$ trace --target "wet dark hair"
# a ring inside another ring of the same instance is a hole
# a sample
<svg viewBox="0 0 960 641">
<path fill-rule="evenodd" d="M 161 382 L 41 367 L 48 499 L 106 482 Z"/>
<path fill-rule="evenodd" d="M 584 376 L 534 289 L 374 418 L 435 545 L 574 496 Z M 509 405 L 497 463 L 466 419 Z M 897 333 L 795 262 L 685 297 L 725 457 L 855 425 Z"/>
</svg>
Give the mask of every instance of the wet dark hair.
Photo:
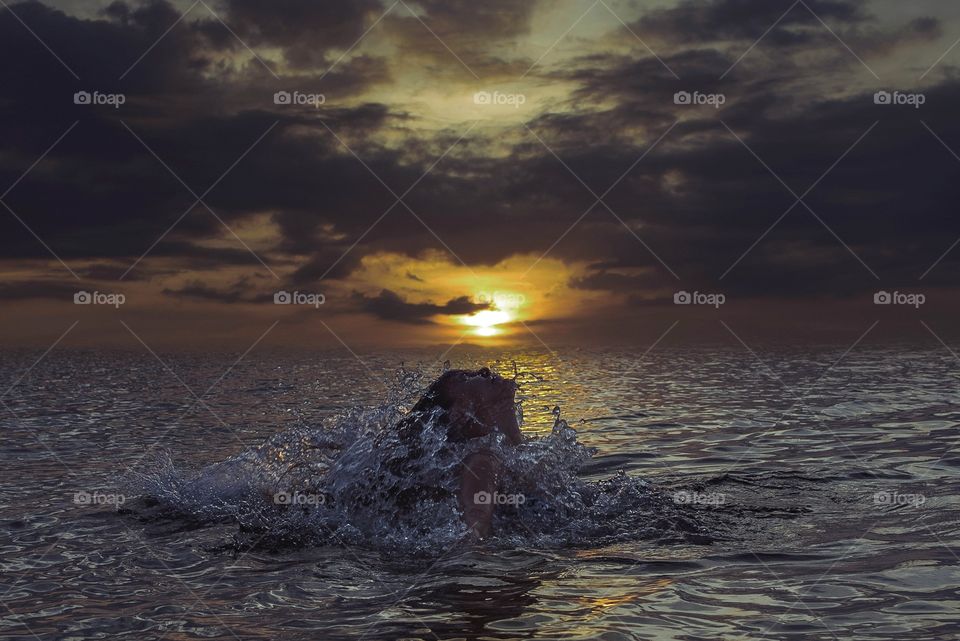
<svg viewBox="0 0 960 641">
<path fill-rule="evenodd" d="M 452 383 L 479 376 L 491 379 L 494 375 L 490 368 L 484 367 L 478 370 L 449 370 L 445 372 L 435 381 L 431 384 L 422 397 L 411 410 L 419 413 L 428 412 L 436 408 L 448 411 L 452 408 L 457 398 L 452 389 Z"/>
<path fill-rule="evenodd" d="M 398 423 L 397 428 L 401 439 L 409 443 L 414 442 L 423 429 L 423 422 L 435 417 L 444 420 L 449 420 L 449 414 L 460 397 L 454 390 L 454 383 L 468 380 L 475 377 L 492 378 L 496 376 L 487 366 L 476 370 L 448 370 L 429 386 L 419 401 L 414 405 L 409 414 Z M 464 441 L 471 432 L 483 431 L 481 425 L 468 419 L 466 423 L 462 417 L 457 423 L 450 421 L 448 425 L 448 438 L 452 441 Z"/>
</svg>

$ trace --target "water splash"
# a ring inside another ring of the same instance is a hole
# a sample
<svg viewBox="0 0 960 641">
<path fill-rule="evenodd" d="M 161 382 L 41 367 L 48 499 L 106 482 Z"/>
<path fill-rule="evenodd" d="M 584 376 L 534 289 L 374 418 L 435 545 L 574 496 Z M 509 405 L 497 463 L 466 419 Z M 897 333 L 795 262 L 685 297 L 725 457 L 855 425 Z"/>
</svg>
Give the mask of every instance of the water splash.
<svg viewBox="0 0 960 641">
<path fill-rule="evenodd" d="M 549 435 L 529 439 L 514 448 L 499 433 L 461 443 L 448 442 L 446 429 L 437 415 L 421 416 L 424 428 L 412 438 L 401 438 L 395 426 L 426 388 L 428 380 L 422 372 L 400 370 L 383 400 L 375 406 L 352 409 L 321 425 L 307 423 L 273 436 L 258 447 L 199 470 L 180 469 L 166 454 L 131 481 L 143 498 L 142 504 L 167 516 L 183 517 L 203 523 L 224 522 L 237 524 L 243 537 L 259 546 L 352 545 L 430 555 L 442 553 L 467 537 L 457 498 L 461 461 L 479 449 L 493 452 L 503 464 L 500 495 L 508 497 L 495 511 L 493 542 L 515 546 L 538 547 L 591 546 L 632 539 L 705 542 L 707 532 L 667 494 L 646 481 L 623 473 L 596 483 L 578 478 L 578 472 L 595 453 L 577 440 L 577 432 L 562 418 L 560 407 L 553 408 L 554 425 Z"/>
</svg>

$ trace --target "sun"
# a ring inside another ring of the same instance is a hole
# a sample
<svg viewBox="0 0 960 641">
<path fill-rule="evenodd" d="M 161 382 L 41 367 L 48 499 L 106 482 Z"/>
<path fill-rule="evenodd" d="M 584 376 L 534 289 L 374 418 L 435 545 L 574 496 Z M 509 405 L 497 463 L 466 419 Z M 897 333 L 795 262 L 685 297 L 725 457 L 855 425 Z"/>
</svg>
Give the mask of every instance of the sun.
<svg viewBox="0 0 960 641">
<path fill-rule="evenodd" d="M 473 333 L 478 336 L 485 337 L 492 337 L 500 334 L 503 330 L 497 326 L 511 321 L 512 317 L 507 311 L 499 310 L 482 310 L 471 315 L 462 317 L 461 322 L 466 325 L 473 327 Z"/>
<path fill-rule="evenodd" d="M 499 336 L 507 332 L 507 328 L 501 326 L 514 322 L 522 317 L 521 312 L 527 305 L 527 297 L 520 293 L 505 290 L 483 291 L 475 293 L 474 301 L 487 307 L 472 314 L 460 316 L 456 321 L 471 328 L 473 335 L 481 337 L 492 337 Z"/>
</svg>

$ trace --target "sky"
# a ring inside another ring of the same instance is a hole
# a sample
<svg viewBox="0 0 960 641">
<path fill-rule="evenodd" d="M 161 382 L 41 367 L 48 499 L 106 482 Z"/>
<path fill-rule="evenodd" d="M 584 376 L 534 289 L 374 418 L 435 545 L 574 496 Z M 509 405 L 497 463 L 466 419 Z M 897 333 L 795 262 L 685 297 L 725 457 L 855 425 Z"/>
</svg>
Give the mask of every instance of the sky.
<svg viewBox="0 0 960 641">
<path fill-rule="evenodd" d="M 204 346 L 242 344 L 272 331 L 270 341 L 293 346 L 552 345 L 651 344 L 679 322 L 692 333 L 729 334 L 724 328 L 797 337 L 821 330 L 856 337 L 876 319 L 952 333 L 960 271 L 960 123 L 955 116 L 960 96 L 960 5 L 946 1 L 772 0 L 555 0 L 151 1 L 50 0 L 7 3 L 0 16 L 0 269 L 0 344 L 48 345 L 69 328 L 78 345 Z"/>
</svg>

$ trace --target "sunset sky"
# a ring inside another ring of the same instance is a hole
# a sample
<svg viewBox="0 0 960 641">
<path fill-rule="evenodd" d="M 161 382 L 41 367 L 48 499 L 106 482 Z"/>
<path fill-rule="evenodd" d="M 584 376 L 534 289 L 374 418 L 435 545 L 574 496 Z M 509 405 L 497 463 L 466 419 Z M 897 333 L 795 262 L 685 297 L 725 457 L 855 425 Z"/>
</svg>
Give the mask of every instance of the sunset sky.
<svg viewBox="0 0 960 641">
<path fill-rule="evenodd" d="M 925 295 L 923 306 L 891 305 L 950 331 L 960 272 L 960 119 L 960 4 L 942 1 L 746 0 L 424 0 L 135 2 L 80 0 L 10 3 L 0 9 L 0 271 L 0 334 L 5 345 L 49 344 L 73 323 L 79 344 L 130 345 L 125 323 L 154 344 L 201 346 L 256 338 L 279 320 L 274 342 L 319 345 L 562 344 L 653 340 L 674 322 L 725 319 L 762 325 L 784 317 L 823 324 L 849 318 L 853 339 L 863 323 L 892 311 L 873 304 L 878 290 Z M 723 306 L 673 304 L 679 291 L 723 295 Z M 80 291 L 124 295 L 122 306 L 73 304 Z M 277 292 L 300 293 L 295 305 L 275 305 Z M 76 93 L 87 92 L 102 104 L 76 104 Z M 903 104 L 876 104 L 879 90 Z M 707 104 L 684 104 L 682 91 Z"/>
</svg>

